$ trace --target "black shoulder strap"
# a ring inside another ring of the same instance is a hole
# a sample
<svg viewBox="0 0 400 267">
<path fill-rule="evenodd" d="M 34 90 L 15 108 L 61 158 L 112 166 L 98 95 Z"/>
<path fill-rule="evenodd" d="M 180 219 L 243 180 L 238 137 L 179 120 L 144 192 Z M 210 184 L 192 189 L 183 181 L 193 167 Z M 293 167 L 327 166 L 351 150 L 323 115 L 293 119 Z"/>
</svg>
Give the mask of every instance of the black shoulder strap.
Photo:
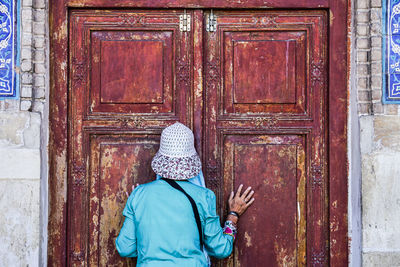
<svg viewBox="0 0 400 267">
<path fill-rule="evenodd" d="M 200 240 L 200 249 L 203 250 L 203 239 L 201 223 L 199 214 L 197 206 L 195 202 L 192 197 L 188 194 L 184 190 L 176 181 L 170 179 L 160 178 L 165 181 L 174 188 L 182 192 L 188 199 L 189 200 L 193 210 L 199 234 Z"/>
</svg>

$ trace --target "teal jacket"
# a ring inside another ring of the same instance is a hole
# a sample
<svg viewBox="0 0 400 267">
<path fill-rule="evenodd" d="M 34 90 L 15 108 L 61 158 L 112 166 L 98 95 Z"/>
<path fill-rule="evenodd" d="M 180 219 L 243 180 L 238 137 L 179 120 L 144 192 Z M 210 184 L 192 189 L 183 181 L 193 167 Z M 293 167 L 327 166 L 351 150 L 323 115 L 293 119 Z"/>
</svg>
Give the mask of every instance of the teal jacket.
<svg viewBox="0 0 400 267">
<path fill-rule="evenodd" d="M 138 186 L 129 197 L 123 212 L 125 219 L 124 223 L 116 240 L 116 247 L 121 257 L 138 257 L 137 267 L 149 266 L 153 267 L 184 266 L 208 266 L 207 261 L 200 247 L 199 235 L 192 208 L 188 199 L 183 193 L 175 189 L 163 180 L 158 180 Z M 219 217 L 216 213 L 216 200 L 215 195 L 211 190 L 198 186 L 186 181 L 176 181 L 195 201 L 199 211 L 203 232 L 204 245 L 209 255 L 219 258 L 225 258 L 231 254 L 233 246 L 233 237 L 224 233 L 220 223 Z"/>
</svg>

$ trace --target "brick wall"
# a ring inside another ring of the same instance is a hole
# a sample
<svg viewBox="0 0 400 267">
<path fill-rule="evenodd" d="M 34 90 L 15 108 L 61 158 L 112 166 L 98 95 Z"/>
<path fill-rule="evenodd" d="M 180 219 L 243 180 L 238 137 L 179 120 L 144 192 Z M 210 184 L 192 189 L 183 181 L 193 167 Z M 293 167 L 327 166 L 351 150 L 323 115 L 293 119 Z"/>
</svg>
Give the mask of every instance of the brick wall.
<svg viewBox="0 0 400 267">
<path fill-rule="evenodd" d="M 22 20 L 21 49 L 21 98 L 20 109 L 23 110 L 38 112 L 43 112 L 45 99 L 46 57 L 46 34 L 46 22 L 47 24 L 46 5 L 45 0 L 23 0 L 21 14 Z"/>
</svg>

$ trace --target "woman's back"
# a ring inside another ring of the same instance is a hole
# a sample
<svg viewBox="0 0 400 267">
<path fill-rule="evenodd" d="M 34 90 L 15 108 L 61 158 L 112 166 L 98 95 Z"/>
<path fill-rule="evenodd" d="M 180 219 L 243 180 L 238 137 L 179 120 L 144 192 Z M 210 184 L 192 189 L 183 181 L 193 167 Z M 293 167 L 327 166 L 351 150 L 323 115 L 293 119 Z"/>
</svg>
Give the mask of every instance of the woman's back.
<svg viewBox="0 0 400 267">
<path fill-rule="evenodd" d="M 129 229 L 124 225 L 127 236 L 130 230 L 135 232 L 137 252 L 129 255 L 132 251 L 131 242 L 122 240 L 127 237 L 123 232 L 117 239 L 117 248 L 122 256 L 138 257 L 138 266 L 207 266 L 207 262 L 200 247 L 199 235 L 192 208 L 189 201 L 185 195 L 172 187 L 166 182 L 162 180 L 158 180 L 142 185 L 136 188 L 129 198 L 123 214 L 128 218 L 132 218 L 133 229 Z M 215 196 L 212 191 L 193 184 L 187 181 L 176 181 L 194 199 L 198 208 L 202 225 L 207 251 L 212 255 L 218 257 L 225 257 L 231 253 L 233 239 L 227 235 L 223 235 L 219 222 L 219 218 L 215 213 Z"/>
<path fill-rule="evenodd" d="M 138 253 L 143 262 L 164 259 L 170 261 L 175 261 L 179 259 L 185 259 L 185 264 L 187 264 L 189 259 L 193 259 L 193 263 L 187 266 L 204 266 L 205 260 L 199 244 L 199 236 L 192 208 L 186 196 L 172 187 L 161 179 L 139 187 L 134 199 L 134 208 L 136 216 L 136 228 L 138 239 Z M 205 210 L 203 205 L 207 205 L 206 198 L 206 189 L 200 187 L 192 184 L 186 181 L 178 182 L 186 192 L 192 196 L 198 206 L 200 216 L 204 218 Z M 179 262 L 172 262 L 174 266 L 178 266 Z"/>
</svg>

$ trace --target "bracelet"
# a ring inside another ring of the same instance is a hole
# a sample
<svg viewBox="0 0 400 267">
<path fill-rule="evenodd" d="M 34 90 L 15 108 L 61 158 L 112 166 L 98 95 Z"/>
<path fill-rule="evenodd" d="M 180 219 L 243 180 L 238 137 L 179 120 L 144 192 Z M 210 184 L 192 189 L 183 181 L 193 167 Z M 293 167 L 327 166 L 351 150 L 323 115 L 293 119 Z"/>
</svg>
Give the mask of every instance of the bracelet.
<svg viewBox="0 0 400 267">
<path fill-rule="evenodd" d="M 237 217 L 238 218 L 239 218 L 239 214 L 238 213 L 234 211 L 231 211 L 227 214 L 229 215 L 233 215 Z"/>
<path fill-rule="evenodd" d="M 229 235 L 233 237 L 234 241 L 235 240 L 237 232 L 237 226 L 232 222 L 233 221 L 227 220 L 224 225 L 223 234 Z"/>
</svg>

